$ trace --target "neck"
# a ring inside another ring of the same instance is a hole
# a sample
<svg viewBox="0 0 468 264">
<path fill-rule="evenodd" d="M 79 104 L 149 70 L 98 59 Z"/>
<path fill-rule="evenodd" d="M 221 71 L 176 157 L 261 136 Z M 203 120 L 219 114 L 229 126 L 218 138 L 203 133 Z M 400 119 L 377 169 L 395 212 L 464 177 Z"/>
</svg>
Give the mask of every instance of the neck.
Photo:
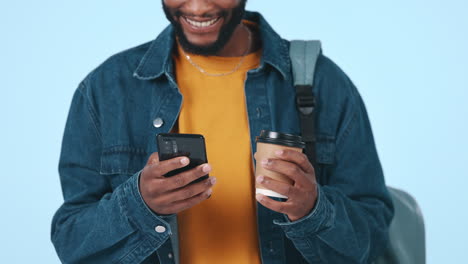
<svg viewBox="0 0 468 264">
<path fill-rule="evenodd" d="M 257 49 L 257 38 L 255 32 L 246 25 L 242 23 L 237 26 L 232 35 L 230 40 L 226 44 L 216 55 L 223 57 L 239 57 L 245 55 L 247 49 L 247 53 L 251 53 Z M 249 41 L 249 35 L 250 34 L 251 38 Z"/>
</svg>

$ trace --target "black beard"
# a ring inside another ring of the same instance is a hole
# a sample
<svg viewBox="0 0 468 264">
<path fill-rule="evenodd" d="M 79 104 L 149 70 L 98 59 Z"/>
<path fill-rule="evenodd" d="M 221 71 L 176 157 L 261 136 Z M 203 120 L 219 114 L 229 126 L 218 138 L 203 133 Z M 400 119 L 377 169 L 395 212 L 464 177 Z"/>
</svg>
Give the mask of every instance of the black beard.
<svg viewBox="0 0 468 264">
<path fill-rule="evenodd" d="M 240 24 L 243 17 L 245 13 L 245 7 L 247 0 L 242 0 L 237 7 L 233 8 L 231 13 L 232 13 L 231 19 L 225 24 L 221 27 L 219 35 L 216 41 L 210 45 L 204 46 L 195 45 L 189 42 L 184 33 L 181 25 L 172 17 L 174 16 L 180 19 L 181 15 L 180 11 L 176 11 L 174 15 L 171 13 L 169 7 L 168 9 L 162 0 L 162 2 L 164 11 L 167 18 L 173 26 L 175 31 L 175 34 L 182 48 L 187 52 L 194 54 L 202 55 L 206 56 L 215 55 L 223 48 L 230 39 L 236 27 Z M 219 15 L 225 19 L 228 14 L 228 10 L 223 10 Z"/>
</svg>

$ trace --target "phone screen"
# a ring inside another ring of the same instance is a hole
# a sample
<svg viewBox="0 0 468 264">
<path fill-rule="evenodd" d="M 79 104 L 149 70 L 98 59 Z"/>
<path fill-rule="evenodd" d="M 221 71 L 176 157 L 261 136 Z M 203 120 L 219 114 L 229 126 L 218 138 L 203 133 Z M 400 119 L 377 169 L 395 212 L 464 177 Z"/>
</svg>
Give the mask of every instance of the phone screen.
<svg viewBox="0 0 468 264">
<path fill-rule="evenodd" d="M 188 157 L 190 160 L 190 164 L 182 168 L 177 169 L 168 173 L 163 176 L 170 177 L 180 173 L 194 168 L 202 164 L 207 163 L 207 158 L 205 145 L 205 141 L 203 136 L 198 134 L 179 134 L 163 133 L 157 135 L 157 139 L 159 158 L 161 161 L 171 159 L 175 157 L 184 156 Z M 209 177 L 206 175 L 193 182 L 197 182 Z"/>
</svg>

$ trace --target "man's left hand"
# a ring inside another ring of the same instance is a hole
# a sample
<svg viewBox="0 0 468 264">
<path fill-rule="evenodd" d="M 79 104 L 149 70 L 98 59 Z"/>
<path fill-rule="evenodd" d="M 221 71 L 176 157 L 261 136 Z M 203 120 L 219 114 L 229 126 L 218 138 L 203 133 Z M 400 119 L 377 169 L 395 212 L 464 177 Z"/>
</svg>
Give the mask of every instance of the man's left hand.
<svg viewBox="0 0 468 264">
<path fill-rule="evenodd" d="M 281 150 L 275 152 L 277 159 L 268 159 L 256 162 L 261 162 L 261 166 L 268 170 L 274 171 L 290 178 L 294 182 L 290 184 L 278 181 L 263 175 L 257 176 L 256 181 L 271 190 L 289 197 L 286 201 L 282 202 L 276 201 L 262 194 L 257 194 L 256 198 L 259 203 L 272 210 L 287 215 L 290 221 L 296 221 L 309 214 L 314 207 L 317 199 L 317 186 L 314 168 L 313 167 L 305 154 L 291 150 Z"/>
</svg>

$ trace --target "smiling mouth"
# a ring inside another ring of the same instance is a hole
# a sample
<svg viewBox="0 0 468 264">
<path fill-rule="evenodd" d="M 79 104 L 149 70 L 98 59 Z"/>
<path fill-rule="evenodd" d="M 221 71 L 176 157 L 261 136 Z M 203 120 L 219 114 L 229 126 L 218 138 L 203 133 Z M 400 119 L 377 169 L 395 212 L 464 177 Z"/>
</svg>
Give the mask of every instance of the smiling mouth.
<svg viewBox="0 0 468 264">
<path fill-rule="evenodd" d="M 186 22 L 195 27 L 200 28 L 205 28 L 210 26 L 214 24 L 219 21 L 221 17 L 217 17 L 210 20 L 204 21 L 198 21 L 190 19 L 189 18 L 184 16 L 183 18 Z"/>
</svg>

